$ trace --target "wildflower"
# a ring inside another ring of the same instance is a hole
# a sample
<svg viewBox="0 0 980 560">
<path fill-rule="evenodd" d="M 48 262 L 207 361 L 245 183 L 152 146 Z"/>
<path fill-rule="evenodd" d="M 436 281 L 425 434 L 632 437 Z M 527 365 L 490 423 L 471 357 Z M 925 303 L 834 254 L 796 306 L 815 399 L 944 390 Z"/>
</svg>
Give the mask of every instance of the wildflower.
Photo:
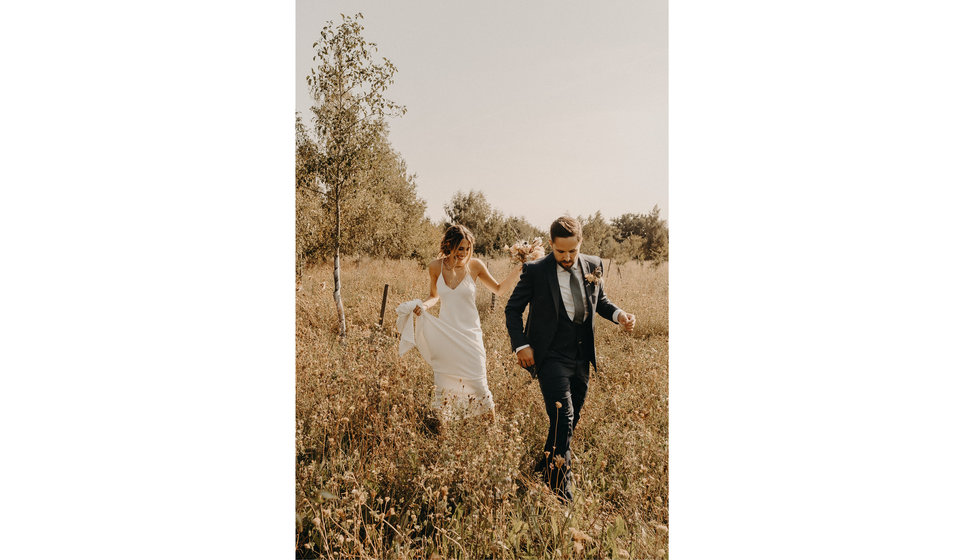
<svg viewBox="0 0 980 560">
<path fill-rule="evenodd" d="M 593 540 L 589 535 L 582 531 L 572 527 L 571 532 L 573 541 L 580 542 L 592 542 Z"/>
<path fill-rule="evenodd" d="M 602 278 L 602 270 L 597 268 L 590 273 L 584 275 L 584 279 L 588 282 L 594 285 L 601 282 Z"/>
</svg>

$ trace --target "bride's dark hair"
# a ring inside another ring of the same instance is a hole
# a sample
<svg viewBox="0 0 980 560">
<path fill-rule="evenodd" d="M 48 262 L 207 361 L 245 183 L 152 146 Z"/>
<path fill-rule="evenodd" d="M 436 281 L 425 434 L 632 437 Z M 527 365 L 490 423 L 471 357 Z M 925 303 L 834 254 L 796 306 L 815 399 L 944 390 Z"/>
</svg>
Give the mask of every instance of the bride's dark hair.
<svg viewBox="0 0 980 560">
<path fill-rule="evenodd" d="M 475 238 L 472 232 L 464 226 L 459 224 L 453 224 L 446 230 L 440 243 L 440 257 L 448 257 L 457 246 L 464 240 L 470 241 L 471 247 L 475 248 Z"/>
</svg>

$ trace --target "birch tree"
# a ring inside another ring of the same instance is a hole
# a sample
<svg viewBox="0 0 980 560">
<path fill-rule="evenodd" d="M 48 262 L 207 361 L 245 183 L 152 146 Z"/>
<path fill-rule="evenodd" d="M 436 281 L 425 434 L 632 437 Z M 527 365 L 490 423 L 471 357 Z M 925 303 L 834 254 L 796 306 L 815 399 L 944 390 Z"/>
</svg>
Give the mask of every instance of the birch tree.
<svg viewBox="0 0 980 560">
<path fill-rule="evenodd" d="M 406 109 L 387 98 L 384 91 L 393 83 L 396 67 L 384 56 L 378 62 L 376 44 L 367 42 L 363 36 L 362 13 L 351 17 L 342 14 L 339 24 L 328 21 L 313 46 L 315 64 L 306 80 L 315 103 L 312 108 L 315 134 L 322 157 L 318 166 L 317 175 L 332 211 L 334 224 L 334 295 L 338 316 L 340 338 L 346 337 L 346 322 L 341 294 L 340 248 L 342 239 L 341 216 L 344 201 L 355 194 L 358 175 L 370 165 L 370 149 L 387 135 L 386 117 L 403 115 Z"/>
</svg>

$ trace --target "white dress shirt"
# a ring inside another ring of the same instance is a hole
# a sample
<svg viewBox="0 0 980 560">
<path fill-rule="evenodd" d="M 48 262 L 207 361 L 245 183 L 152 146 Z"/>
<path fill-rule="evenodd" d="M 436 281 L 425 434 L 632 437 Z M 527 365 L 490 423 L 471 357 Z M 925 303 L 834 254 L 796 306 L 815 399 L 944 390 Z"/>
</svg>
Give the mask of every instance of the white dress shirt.
<svg viewBox="0 0 980 560">
<path fill-rule="evenodd" d="M 574 303 L 571 288 L 571 275 L 574 274 L 578 281 L 581 292 L 582 301 L 585 309 L 585 313 L 583 320 L 587 319 L 590 312 L 590 307 L 586 293 L 584 280 L 582 272 L 577 262 L 568 271 L 556 263 L 556 269 L 561 296 L 565 309 L 570 320 L 574 320 Z"/>
</svg>

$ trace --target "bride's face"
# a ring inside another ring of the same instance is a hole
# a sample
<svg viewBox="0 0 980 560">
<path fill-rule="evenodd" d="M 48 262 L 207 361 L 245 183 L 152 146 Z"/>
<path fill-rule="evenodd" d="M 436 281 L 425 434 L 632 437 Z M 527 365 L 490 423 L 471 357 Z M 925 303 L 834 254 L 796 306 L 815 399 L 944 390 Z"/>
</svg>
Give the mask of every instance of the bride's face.
<svg viewBox="0 0 980 560">
<path fill-rule="evenodd" d="M 457 263 L 465 261 L 472 253 L 472 244 L 467 240 L 465 239 L 460 242 L 460 244 L 453 250 L 452 255 Z"/>
</svg>

